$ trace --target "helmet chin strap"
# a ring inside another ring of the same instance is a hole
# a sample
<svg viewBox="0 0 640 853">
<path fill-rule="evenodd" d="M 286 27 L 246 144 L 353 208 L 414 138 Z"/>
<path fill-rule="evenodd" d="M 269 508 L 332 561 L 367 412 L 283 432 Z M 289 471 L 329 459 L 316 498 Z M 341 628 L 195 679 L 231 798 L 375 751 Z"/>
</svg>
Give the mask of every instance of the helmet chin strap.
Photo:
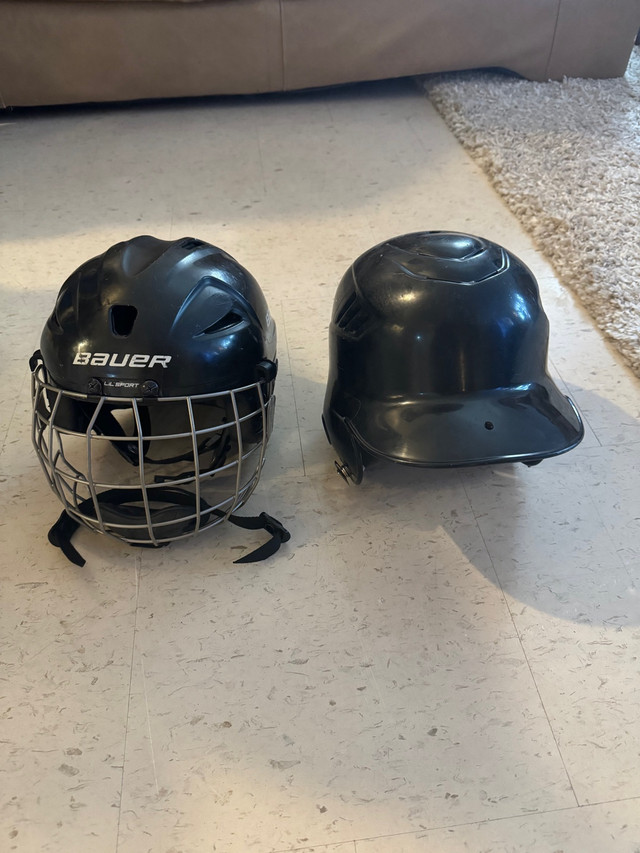
<svg viewBox="0 0 640 853">
<path fill-rule="evenodd" d="M 250 530 L 264 530 L 272 536 L 269 540 L 247 555 L 234 561 L 235 565 L 263 561 L 278 551 L 281 545 L 290 540 L 290 533 L 278 520 L 264 512 L 255 517 L 227 516 L 226 520 L 238 527 Z M 56 547 L 60 548 L 69 561 L 75 565 L 82 567 L 86 562 L 70 541 L 81 523 L 65 510 L 48 532 L 49 542 Z M 154 490 L 155 497 L 168 503 L 193 508 L 195 497 L 178 489 L 167 488 Z M 101 494 L 100 499 L 115 507 L 123 507 L 128 502 L 142 499 L 135 490 L 111 489 Z M 78 512 L 83 513 L 90 512 L 94 507 L 93 500 L 89 498 L 78 505 Z M 219 510 L 212 509 L 202 498 L 199 503 L 201 512 L 209 511 L 221 517 L 226 515 Z M 139 547 L 162 547 L 167 544 L 139 543 L 131 542 Z"/>
</svg>

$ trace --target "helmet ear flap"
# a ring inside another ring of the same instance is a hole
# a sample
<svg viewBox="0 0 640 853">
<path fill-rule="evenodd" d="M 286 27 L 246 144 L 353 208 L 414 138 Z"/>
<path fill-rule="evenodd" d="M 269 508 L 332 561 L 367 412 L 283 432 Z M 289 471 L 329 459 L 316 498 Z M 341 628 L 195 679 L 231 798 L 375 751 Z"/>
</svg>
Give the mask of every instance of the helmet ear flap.
<svg viewBox="0 0 640 853">
<path fill-rule="evenodd" d="M 354 436 L 346 419 L 332 410 L 328 412 L 328 421 L 323 413 L 322 421 L 326 436 L 329 442 L 334 448 L 341 462 L 336 461 L 335 465 L 338 472 L 347 482 L 359 485 L 363 478 L 365 463 L 361 449 Z"/>
</svg>

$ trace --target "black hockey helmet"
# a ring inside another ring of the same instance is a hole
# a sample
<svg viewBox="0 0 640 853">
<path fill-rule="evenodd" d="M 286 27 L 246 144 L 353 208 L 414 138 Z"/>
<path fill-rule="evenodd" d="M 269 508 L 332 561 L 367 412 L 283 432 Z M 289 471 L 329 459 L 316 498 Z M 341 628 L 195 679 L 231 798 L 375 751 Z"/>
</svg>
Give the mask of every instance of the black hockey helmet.
<svg viewBox="0 0 640 853">
<path fill-rule="evenodd" d="M 466 466 L 520 461 L 530 465 L 575 448 L 585 433 L 576 407 L 556 386 L 546 371 L 549 323 L 542 307 L 536 280 L 524 263 L 501 246 L 482 238 L 454 232 L 432 231 L 405 234 L 375 246 L 360 256 L 346 272 L 336 292 L 330 329 L 330 367 L 323 413 L 325 431 L 340 460 L 338 471 L 359 484 L 365 466 L 376 458 L 423 467 Z"/>
<path fill-rule="evenodd" d="M 82 561 L 67 541 L 79 523 L 135 545 L 159 546 L 190 535 L 228 519 L 244 527 L 263 527 L 274 535 L 274 548 L 289 535 L 276 521 L 263 513 L 259 519 L 239 519 L 231 514 L 245 503 L 258 483 L 273 422 L 275 399 L 273 392 L 277 370 L 275 326 L 262 291 L 252 275 L 223 250 L 192 237 L 169 242 L 142 235 L 118 244 L 80 266 L 64 283 L 41 337 L 40 350 L 32 356 L 33 442 L 44 471 L 65 509 L 49 536 L 75 562 Z"/>
</svg>

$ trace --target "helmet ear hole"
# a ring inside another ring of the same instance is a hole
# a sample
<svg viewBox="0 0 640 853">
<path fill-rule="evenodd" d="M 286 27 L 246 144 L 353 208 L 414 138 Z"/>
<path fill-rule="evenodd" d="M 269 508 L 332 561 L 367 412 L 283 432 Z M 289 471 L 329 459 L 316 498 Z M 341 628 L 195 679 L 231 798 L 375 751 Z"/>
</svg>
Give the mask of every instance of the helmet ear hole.
<svg viewBox="0 0 640 853">
<path fill-rule="evenodd" d="M 110 310 L 110 317 L 112 330 L 115 335 L 119 337 L 125 337 L 131 334 L 138 314 L 137 310 L 134 306 L 128 305 L 114 305 Z"/>
</svg>

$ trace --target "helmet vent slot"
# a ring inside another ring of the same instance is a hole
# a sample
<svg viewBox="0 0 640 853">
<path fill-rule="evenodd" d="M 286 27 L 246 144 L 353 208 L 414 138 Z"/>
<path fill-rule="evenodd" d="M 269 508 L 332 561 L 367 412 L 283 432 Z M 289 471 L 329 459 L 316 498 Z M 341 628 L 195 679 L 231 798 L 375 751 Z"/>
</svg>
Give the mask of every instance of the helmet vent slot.
<svg viewBox="0 0 640 853">
<path fill-rule="evenodd" d="M 138 314 L 137 310 L 134 306 L 128 305 L 113 305 L 110 311 L 111 324 L 113 333 L 119 337 L 126 337 L 131 334 Z"/>
<path fill-rule="evenodd" d="M 227 314 L 203 330 L 202 334 L 215 334 L 232 328 L 242 322 L 242 318 L 236 311 L 229 311 Z"/>
<path fill-rule="evenodd" d="M 185 238 L 180 244 L 181 248 L 188 250 L 193 250 L 200 247 L 204 244 L 202 240 L 191 238 Z"/>
<path fill-rule="evenodd" d="M 53 321 L 59 330 L 64 330 L 64 325 L 65 315 L 68 315 L 73 309 L 73 301 L 71 292 L 69 288 L 64 288 L 58 296 L 52 317 Z"/>
<path fill-rule="evenodd" d="M 336 318 L 336 325 L 344 332 L 349 335 L 356 337 L 364 332 L 367 324 L 370 318 L 369 314 L 358 303 L 356 294 L 354 292 L 347 300 L 339 311 Z"/>
</svg>

